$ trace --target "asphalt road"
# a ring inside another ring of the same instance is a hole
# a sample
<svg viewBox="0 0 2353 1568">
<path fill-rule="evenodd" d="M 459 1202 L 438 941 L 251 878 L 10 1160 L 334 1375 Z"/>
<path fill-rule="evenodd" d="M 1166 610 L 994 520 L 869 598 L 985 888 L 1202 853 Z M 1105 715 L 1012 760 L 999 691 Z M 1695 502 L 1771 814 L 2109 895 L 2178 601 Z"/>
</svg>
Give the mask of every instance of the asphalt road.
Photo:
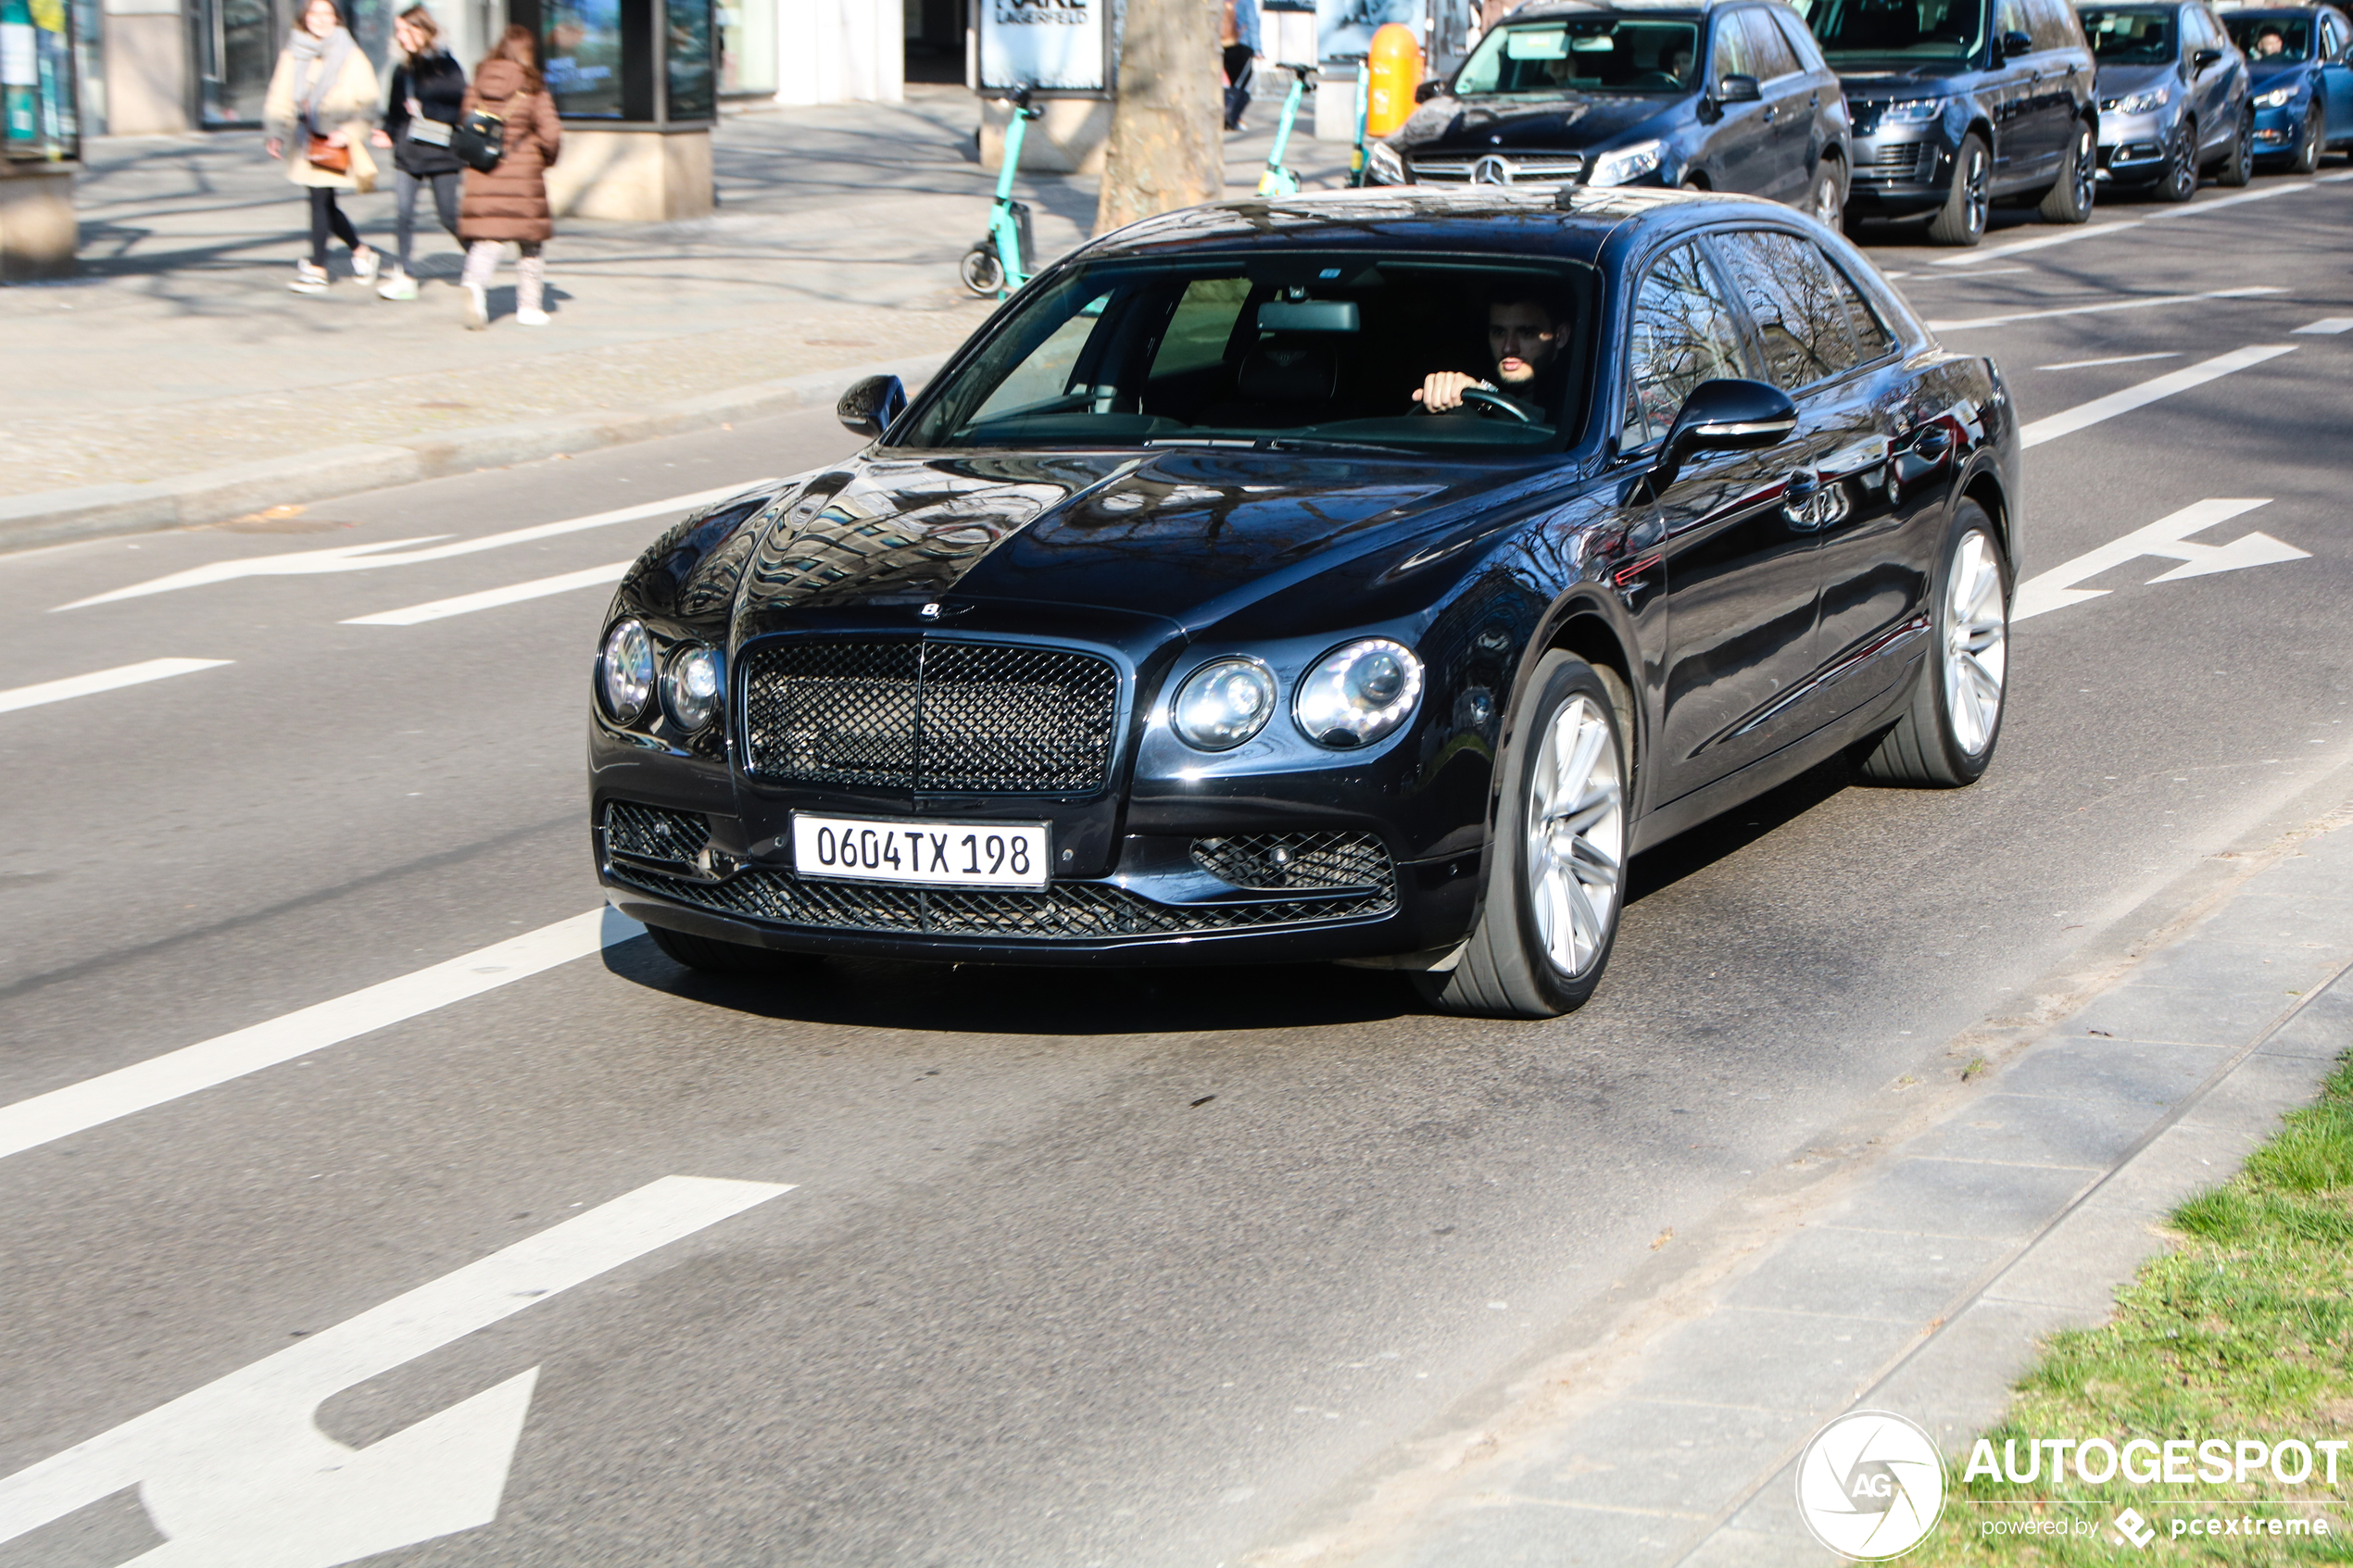
<svg viewBox="0 0 2353 1568">
<path fill-rule="evenodd" d="M 1873 251 L 1950 343 L 1994 353 L 2034 420 L 2258 346 L 2288 350 L 2040 442 L 2026 457 L 2030 579 L 2205 500 L 2261 498 L 2189 545 L 2265 534 L 2304 555 L 2245 567 L 2187 546 L 2041 584 L 2107 589 L 2020 623 L 2002 752 L 1980 786 L 1946 795 L 1861 788 L 1830 769 L 1642 860 L 1611 973 L 1583 1012 L 1541 1026 L 1428 1017 L 1390 976 L 1319 968 L 1088 974 L 842 963 L 791 987 L 691 977 L 635 939 L 529 975 L 345 1038 L 309 1014 L 311 1050 L 34 1139 L 0 1164 L 0 1478 L 125 1428 L 59 1466 L 43 1526 L 0 1548 L 0 1564 L 110 1568 L 159 1543 L 134 1482 L 191 1563 L 323 1562 L 417 1539 L 400 1564 L 1214 1564 L 1279 1539 L 1302 1512 L 1468 1398 L 1639 1258 L 2234 836 L 2351 759 L 2353 547 L 2343 519 L 2353 375 L 2353 170 L 2319 182 L 2263 177 L 2249 200 L 2209 188 L 2186 210 L 2111 203 L 2089 232 L 2006 225 L 1969 257 L 1893 242 Z M 853 445 L 828 419 L 800 418 L 349 499 L 278 522 L 88 544 L 0 559 L 14 658 L 0 692 L 0 1132 L 12 1105 L 438 965 L 464 990 L 481 950 L 597 908 L 582 791 L 583 706 L 605 590 L 585 585 L 397 626 L 350 620 L 601 568 L 635 553 L 661 517 L 328 571 L 252 575 L 255 559 L 435 535 L 457 543 L 817 465 Z M 342 1494 L 281 1488 L 312 1403 L 327 1437 L 366 1446 L 488 1390 L 414 1453 L 352 1468 Z M 23 707 L 25 689 L 161 659 L 229 662 Z M 51 607 L 228 562 L 245 575 L 68 610 Z M 571 1220 L 594 1265 L 558 1266 L 533 1239 Z M 505 1487 L 469 1502 L 521 1424 Z"/>
</svg>

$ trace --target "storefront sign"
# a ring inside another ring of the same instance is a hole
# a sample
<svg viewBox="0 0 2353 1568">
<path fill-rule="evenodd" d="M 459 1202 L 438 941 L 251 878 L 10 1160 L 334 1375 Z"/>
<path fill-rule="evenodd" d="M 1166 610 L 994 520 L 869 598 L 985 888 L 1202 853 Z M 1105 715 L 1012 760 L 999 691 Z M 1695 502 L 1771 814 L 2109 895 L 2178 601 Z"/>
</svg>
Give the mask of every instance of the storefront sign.
<svg viewBox="0 0 2353 1568">
<path fill-rule="evenodd" d="M 985 93 L 1000 93 L 1026 86 L 1044 92 L 1101 93 L 1108 90 L 1109 10 L 1113 0 L 980 0 L 978 34 L 980 86 Z"/>
</svg>

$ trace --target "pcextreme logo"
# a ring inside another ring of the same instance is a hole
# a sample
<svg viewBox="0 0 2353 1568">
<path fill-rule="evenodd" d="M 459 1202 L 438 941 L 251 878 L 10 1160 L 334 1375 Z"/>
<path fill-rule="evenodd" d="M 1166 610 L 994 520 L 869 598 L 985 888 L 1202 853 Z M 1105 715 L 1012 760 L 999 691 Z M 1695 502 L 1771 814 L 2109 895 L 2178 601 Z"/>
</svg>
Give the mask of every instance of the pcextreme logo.
<svg viewBox="0 0 2353 1568">
<path fill-rule="evenodd" d="M 1816 1435 L 1799 1460 L 1796 1481 L 1797 1504 L 1807 1527 L 1822 1545 L 1848 1559 L 1873 1562 L 1896 1558 L 1919 1544 L 1938 1523 L 1944 1502 L 1944 1467 L 1940 1451 L 1931 1436 L 1914 1422 L 1890 1412 L 1863 1410 L 1837 1418 Z"/>
</svg>

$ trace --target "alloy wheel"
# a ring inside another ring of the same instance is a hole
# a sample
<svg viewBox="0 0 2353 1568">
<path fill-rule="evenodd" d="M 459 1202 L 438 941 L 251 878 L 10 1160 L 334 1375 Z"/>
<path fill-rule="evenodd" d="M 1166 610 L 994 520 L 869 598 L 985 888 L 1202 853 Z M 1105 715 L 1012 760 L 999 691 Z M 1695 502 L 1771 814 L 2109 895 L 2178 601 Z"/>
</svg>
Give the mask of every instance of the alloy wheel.
<svg viewBox="0 0 2353 1568">
<path fill-rule="evenodd" d="M 1987 158 L 1982 150 L 1971 145 L 1969 163 L 1964 174 L 1968 232 L 1973 236 L 1982 234 L 1986 229 L 1990 214 L 1990 199 Z"/>
<path fill-rule="evenodd" d="M 2002 716 L 2007 668 L 2007 613 L 2000 566 L 1986 534 L 1972 529 L 1957 545 L 1947 575 L 1944 624 L 1943 677 L 1946 710 L 1954 741 L 1969 757 L 1977 757 L 1987 748 Z"/>
<path fill-rule="evenodd" d="M 2070 176 L 2074 188 L 2074 195 L 2077 212 L 2089 214 L 2095 203 L 2096 183 L 2096 154 L 2093 133 L 2089 128 L 2079 130 L 2076 153 Z"/>
<path fill-rule="evenodd" d="M 1838 166 L 1825 161 L 1817 175 L 1813 215 L 1825 226 L 1835 230 L 1841 226 L 1843 208 Z"/>
<path fill-rule="evenodd" d="M 2171 148 L 2163 178 L 2167 199 L 2178 201 L 2189 199 L 2195 193 L 2197 178 L 2195 134 L 2187 120 L 2183 120 L 2177 128 Z"/>
<path fill-rule="evenodd" d="M 1579 692 L 1554 712 L 1532 767 L 1525 856 L 1530 906 L 1540 939 L 1552 964 L 1567 975 L 1579 975 L 1593 964 L 1606 947 L 1617 915 L 1625 843 L 1625 825 L 1618 757 L 1608 719 L 1593 698 Z"/>
</svg>

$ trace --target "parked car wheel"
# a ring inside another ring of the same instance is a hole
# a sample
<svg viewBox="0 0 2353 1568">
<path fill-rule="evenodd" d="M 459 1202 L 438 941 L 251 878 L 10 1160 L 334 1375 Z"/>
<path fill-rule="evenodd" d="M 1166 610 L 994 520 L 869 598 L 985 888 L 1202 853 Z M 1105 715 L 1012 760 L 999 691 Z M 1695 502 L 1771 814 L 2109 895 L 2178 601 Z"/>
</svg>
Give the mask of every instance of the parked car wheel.
<svg viewBox="0 0 2353 1568">
<path fill-rule="evenodd" d="M 646 930 L 660 951 L 678 964 L 701 972 L 737 975 L 770 975 L 807 967 L 819 960 L 772 951 L 766 948 L 689 934 L 650 925 Z"/>
<path fill-rule="evenodd" d="M 1531 699 L 1504 756 L 1504 774 L 1481 917 L 1452 970 L 1415 976 L 1426 999 L 1448 1012 L 1540 1020 L 1572 1010 L 1591 997 L 1607 961 L 1618 924 L 1628 836 L 1626 723 L 1629 697 L 1615 676 L 1557 650 L 1543 655 L 1530 680 Z"/>
<path fill-rule="evenodd" d="M 1813 216 L 1825 226 L 1834 231 L 1842 227 L 1844 204 L 1845 184 L 1843 164 L 1836 157 L 1826 157 L 1818 164 L 1814 177 L 1810 207 Z"/>
<path fill-rule="evenodd" d="M 1944 245 L 1973 246 L 1980 243 L 1985 231 L 1990 205 L 1990 155 L 1985 142 L 1974 132 L 1965 136 L 1957 153 L 1946 202 L 1932 220 L 1929 231 L 1931 241 Z"/>
<path fill-rule="evenodd" d="M 2327 139 L 2324 104 L 2316 96 L 2306 115 L 2305 134 L 2297 145 L 2291 166 L 2296 173 L 2309 174 L 2316 171 L 2322 160 Z"/>
<path fill-rule="evenodd" d="M 960 277 L 965 287 L 975 295 L 988 296 L 1000 293 L 1004 283 L 1003 265 L 992 246 L 984 244 L 975 245 L 965 253 L 959 263 Z"/>
<path fill-rule="evenodd" d="M 2006 700 L 2007 629 L 2012 588 L 2007 567 L 1987 515 L 1974 501 L 1964 500 L 1957 507 L 1950 545 L 1935 589 L 1934 643 L 1919 673 L 1907 709 L 1862 760 L 1864 775 L 1881 782 L 1934 787 L 1955 787 L 1972 784 L 1984 772 L 1998 739 Z"/>
<path fill-rule="evenodd" d="M 2069 166 L 2063 175 L 2043 197 L 2039 207 L 2040 216 L 2047 221 L 2078 224 L 2089 221 L 2095 205 L 2096 180 L 2096 139 L 2094 127 L 2088 123 L 2078 124 Z"/>
<path fill-rule="evenodd" d="M 2196 127 L 2185 119 L 2179 125 L 2169 149 L 2166 165 L 2157 185 L 2156 194 L 2160 200 L 2176 203 L 2188 201 L 2194 196 L 2198 182 Z"/>
<path fill-rule="evenodd" d="M 2242 118 L 2231 149 L 2218 171 L 2218 182 L 2225 186 L 2241 188 L 2251 182 L 2253 167 L 2254 115 L 2251 107 Z"/>
</svg>

